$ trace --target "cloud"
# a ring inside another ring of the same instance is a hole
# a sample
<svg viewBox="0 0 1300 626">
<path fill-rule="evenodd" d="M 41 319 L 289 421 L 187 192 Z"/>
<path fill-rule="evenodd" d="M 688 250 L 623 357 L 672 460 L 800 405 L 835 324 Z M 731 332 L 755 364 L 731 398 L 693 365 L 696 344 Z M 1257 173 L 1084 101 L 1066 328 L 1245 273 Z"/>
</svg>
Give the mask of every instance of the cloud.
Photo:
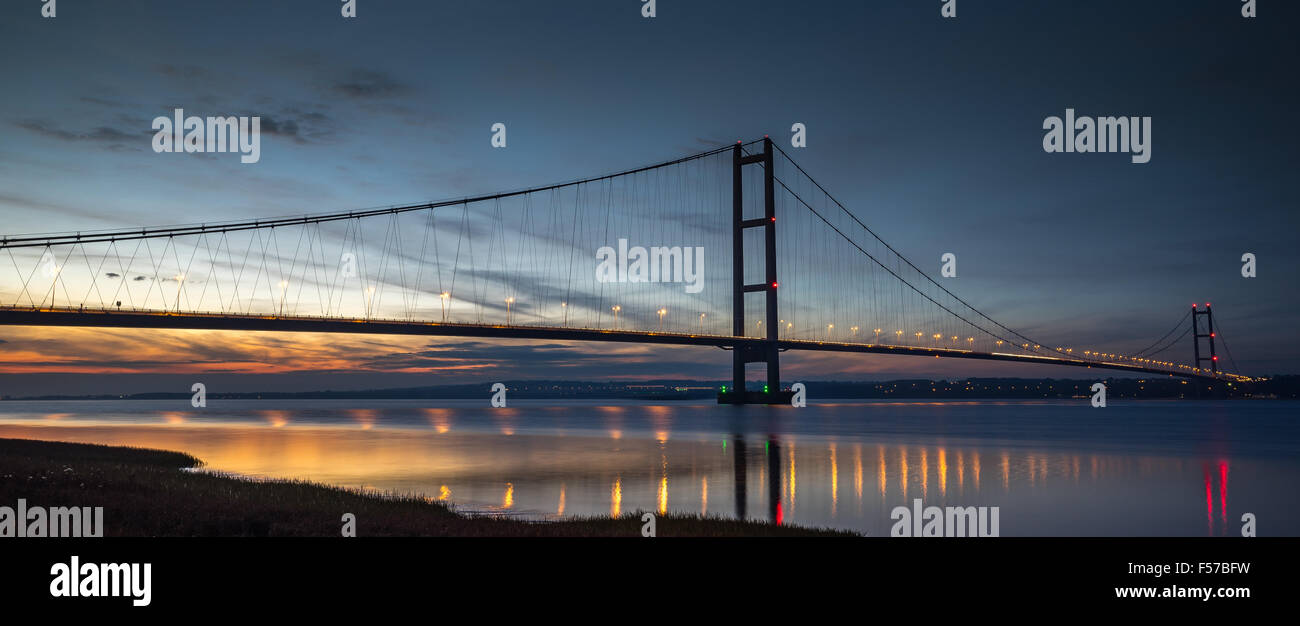
<svg viewBox="0 0 1300 626">
<path fill-rule="evenodd" d="M 60 128 L 53 124 L 39 120 L 25 120 L 14 123 L 19 127 L 46 137 L 66 141 L 86 141 L 113 144 L 109 147 L 123 147 L 123 142 L 138 143 L 142 146 L 148 145 L 144 138 L 152 135 L 152 131 L 138 131 L 134 133 L 107 126 L 101 126 L 88 131 L 76 131 Z"/>
<path fill-rule="evenodd" d="M 98 105 L 100 106 L 114 108 L 127 106 L 125 103 L 113 100 L 90 96 L 84 96 L 79 98 L 80 101 L 85 103 Z"/>
<path fill-rule="evenodd" d="M 260 127 L 261 131 L 270 134 L 282 135 L 292 137 L 297 137 L 299 128 L 297 122 L 291 119 L 282 119 L 278 120 L 270 116 L 261 116 Z"/>
<path fill-rule="evenodd" d="M 292 107 L 283 110 L 279 115 L 260 114 L 260 128 L 263 133 L 285 137 L 299 144 L 305 144 L 327 140 L 335 134 L 335 126 L 333 118 L 319 111 L 305 111 Z"/>
<path fill-rule="evenodd" d="M 618 350 L 589 351 L 572 344 L 550 343 L 522 345 L 516 344 L 501 344 L 477 341 L 459 342 L 455 345 L 431 344 L 421 351 L 381 354 L 365 359 L 368 364 L 378 367 L 414 367 L 456 362 L 468 359 L 483 363 L 512 363 L 530 360 L 537 361 L 555 361 L 571 364 L 581 360 L 596 359 L 606 363 Z"/>
<path fill-rule="evenodd" d="M 387 97 L 400 94 L 409 90 L 409 86 L 396 80 L 389 74 L 380 71 L 356 69 L 352 71 L 345 77 L 334 82 L 332 86 L 333 91 L 354 98 L 362 99 Z"/>
<path fill-rule="evenodd" d="M 61 204 L 57 202 L 42 200 L 22 195 L 0 192 L 0 207 L 10 206 L 19 211 L 33 211 L 39 208 L 43 214 L 55 213 L 83 219 L 88 219 L 108 224 L 119 225 L 124 213 L 116 211 L 109 212 L 99 208 L 89 209 L 79 206 Z"/>
<path fill-rule="evenodd" d="M 204 68 L 193 65 L 186 65 L 158 64 L 154 69 L 159 73 L 166 76 L 189 79 L 209 77 L 210 73 Z"/>
</svg>

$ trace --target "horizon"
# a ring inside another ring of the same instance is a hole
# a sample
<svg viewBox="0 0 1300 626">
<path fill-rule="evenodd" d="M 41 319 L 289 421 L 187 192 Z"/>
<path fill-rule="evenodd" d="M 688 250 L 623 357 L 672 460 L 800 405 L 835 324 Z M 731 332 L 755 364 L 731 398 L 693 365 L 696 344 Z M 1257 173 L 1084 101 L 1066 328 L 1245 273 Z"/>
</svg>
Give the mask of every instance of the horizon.
<svg viewBox="0 0 1300 626">
<path fill-rule="evenodd" d="M 546 379 L 503 379 L 491 382 L 343 389 L 322 388 L 298 390 L 253 390 L 207 388 L 205 382 L 205 396 L 213 398 L 236 398 L 242 396 L 269 396 L 273 399 L 325 399 L 316 396 L 325 395 L 339 399 L 461 399 L 485 397 L 491 393 L 492 385 L 499 382 L 512 392 L 522 392 L 526 399 L 545 390 L 526 388 L 530 385 L 547 385 L 564 388 L 586 385 L 603 387 L 592 393 L 632 393 L 639 387 L 696 392 L 716 389 L 731 383 L 726 379 L 682 379 L 648 378 L 634 381 Z M 899 385 L 907 383 L 954 384 L 1038 383 L 1074 385 L 1084 389 L 1093 382 L 1115 383 L 1112 392 L 1119 398 L 1130 386 L 1146 384 L 1159 386 L 1164 383 L 1197 384 L 1197 380 L 1170 376 L 1133 375 L 1120 372 L 1100 378 L 1012 377 L 973 376 L 948 378 L 838 379 L 783 381 L 782 390 L 797 382 L 813 388 L 825 386 L 850 387 Z M 100 393 L 24 395 L 0 394 L 0 401 L 106 399 L 149 400 L 191 398 L 191 391 L 155 389 L 128 393 Z M 1280 375 L 1257 379 L 1251 384 L 1240 386 L 1230 394 L 1259 397 L 1295 387 L 1291 397 L 1300 392 L 1300 375 Z M 751 388 L 761 388 L 764 382 L 758 378 L 746 381 Z M 984 397 L 1023 397 L 1008 388 L 1005 394 Z M 826 399 L 850 399 L 861 396 L 820 396 Z M 414 395 L 429 392 L 444 395 L 424 396 Z M 1157 388 L 1151 397 L 1164 397 Z M 930 397 L 922 390 L 920 395 L 905 397 Z M 1198 394 L 1213 395 L 1198 389 Z M 673 387 L 690 386 L 687 390 Z M 576 391 L 572 395 L 585 395 Z"/>
</svg>

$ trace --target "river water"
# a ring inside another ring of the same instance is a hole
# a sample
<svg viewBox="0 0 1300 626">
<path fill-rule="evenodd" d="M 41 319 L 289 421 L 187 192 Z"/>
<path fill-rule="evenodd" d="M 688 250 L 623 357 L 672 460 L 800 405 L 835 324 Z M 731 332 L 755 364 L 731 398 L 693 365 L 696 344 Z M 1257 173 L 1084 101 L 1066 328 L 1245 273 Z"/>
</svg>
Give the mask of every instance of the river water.
<svg viewBox="0 0 1300 626">
<path fill-rule="evenodd" d="M 205 460 L 207 469 L 257 477 L 306 479 L 330 484 L 412 494 L 448 501 L 461 510 L 541 519 L 660 511 L 772 520 L 787 524 L 855 529 L 874 536 L 889 535 L 895 506 L 998 507 L 1001 536 L 1240 536 L 1243 514 L 1254 514 L 1259 535 L 1300 535 L 1300 404 L 1286 401 L 1120 401 L 1094 409 L 1086 399 L 1054 401 L 843 401 L 805 407 L 721 406 L 706 402 L 560 401 L 511 401 L 509 408 L 491 408 L 485 400 L 209 400 L 206 408 L 191 408 L 188 399 L 149 401 L 0 401 L 0 436 L 138 446 L 183 451 Z"/>
</svg>

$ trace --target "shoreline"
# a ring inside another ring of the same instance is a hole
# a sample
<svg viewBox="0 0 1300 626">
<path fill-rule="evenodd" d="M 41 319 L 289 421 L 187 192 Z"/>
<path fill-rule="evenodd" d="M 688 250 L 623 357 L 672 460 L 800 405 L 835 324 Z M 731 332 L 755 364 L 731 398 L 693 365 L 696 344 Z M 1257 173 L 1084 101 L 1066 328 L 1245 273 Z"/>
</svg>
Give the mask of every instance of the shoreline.
<svg viewBox="0 0 1300 626">
<path fill-rule="evenodd" d="M 131 447 L 0 438 L 0 507 L 14 507 L 23 499 L 27 507 L 103 507 L 103 537 L 343 537 L 344 513 L 355 515 L 356 536 L 488 537 L 642 537 L 642 510 L 615 517 L 576 518 L 556 521 L 531 521 L 502 516 L 461 513 L 445 504 L 415 495 L 364 491 L 304 481 L 248 478 L 203 471 L 203 461 L 185 453 Z M 655 515 L 656 537 L 861 537 L 853 531 L 776 525 L 769 522 L 673 514 Z"/>
</svg>

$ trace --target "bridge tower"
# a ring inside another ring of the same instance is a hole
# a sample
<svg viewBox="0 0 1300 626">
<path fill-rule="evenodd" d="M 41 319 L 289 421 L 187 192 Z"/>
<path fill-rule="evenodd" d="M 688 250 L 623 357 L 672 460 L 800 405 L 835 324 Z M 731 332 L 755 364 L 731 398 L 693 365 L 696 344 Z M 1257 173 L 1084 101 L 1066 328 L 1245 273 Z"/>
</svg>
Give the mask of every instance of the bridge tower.
<svg viewBox="0 0 1300 626">
<path fill-rule="evenodd" d="M 1215 340 L 1216 336 L 1213 327 L 1213 318 L 1210 303 L 1206 303 L 1203 311 L 1199 310 L 1194 302 L 1192 317 L 1192 325 L 1194 348 L 1194 367 L 1200 368 L 1203 361 L 1209 361 L 1209 369 L 1212 373 L 1217 374 L 1217 357 Z M 1209 357 L 1201 357 L 1201 339 L 1208 339 Z M 1199 320 L 1202 316 L 1206 318 L 1205 333 L 1201 333 Z"/>
<path fill-rule="evenodd" d="M 730 393 L 720 393 L 719 402 L 739 404 L 750 403 L 783 403 L 789 401 L 789 394 L 781 392 L 780 383 L 778 337 L 779 325 L 777 306 L 776 228 L 774 174 L 774 149 L 770 137 L 764 137 L 762 153 L 745 155 L 739 141 L 733 149 L 733 336 L 743 337 L 747 327 L 745 317 L 745 294 L 752 292 L 763 292 L 765 296 L 766 337 L 757 341 L 746 341 L 733 345 L 733 373 Z M 765 279 L 763 283 L 745 284 L 744 233 L 750 228 L 764 228 Z M 743 176 L 745 165 L 762 165 L 764 181 L 763 217 L 744 219 Z M 748 393 L 745 388 L 745 373 L 746 363 L 765 362 L 767 377 L 766 393 Z"/>
</svg>

